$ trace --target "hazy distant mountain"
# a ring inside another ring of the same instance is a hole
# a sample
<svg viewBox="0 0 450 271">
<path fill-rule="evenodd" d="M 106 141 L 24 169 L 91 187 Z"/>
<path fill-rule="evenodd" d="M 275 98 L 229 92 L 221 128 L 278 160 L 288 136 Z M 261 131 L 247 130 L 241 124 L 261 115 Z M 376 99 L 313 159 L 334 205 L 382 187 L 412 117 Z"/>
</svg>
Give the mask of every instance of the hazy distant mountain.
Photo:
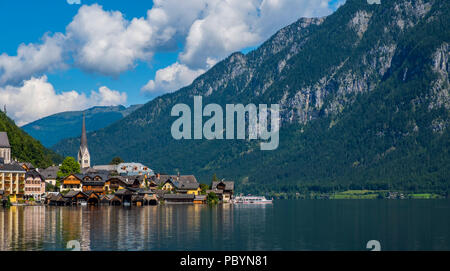
<svg viewBox="0 0 450 271">
<path fill-rule="evenodd" d="M 91 157 L 95 163 L 107 163 L 116 155 L 126 160 L 143 162 L 156 170 L 169 173 L 196 174 L 201 181 L 208 182 L 212 174 L 236 180 L 238 189 L 245 192 L 262 192 L 331 191 L 343 188 L 355 188 L 448 190 L 450 180 L 449 127 L 450 119 L 449 71 L 448 67 L 450 35 L 450 1 L 434 0 L 403 0 L 381 1 L 381 5 L 369 5 L 366 0 L 349 0 L 335 12 L 326 18 L 302 19 L 282 29 L 257 49 L 247 54 L 235 53 L 213 67 L 194 81 L 191 85 L 153 100 L 123 119 L 88 135 Z M 173 140 L 169 130 L 175 118 L 170 116 L 171 108 L 178 103 L 193 104 L 193 95 L 203 95 L 203 103 L 281 104 L 282 122 L 279 148 L 275 151 L 261 151 L 255 141 L 231 140 Z M 79 144 L 79 138 L 61 141 L 52 148 L 63 155 L 75 155 Z"/>
<path fill-rule="evenodd" d="M 83 112 L 86 113 L 86 123 L 87 131 L 95 131 L 105 127 L 114 122 L 119 120 L 128 115 L 143 105 L 133 105 L 127 108 L 127 107 L 120 105 L 118 106 L 99 106 L 88 109 L 84 111 L 72 111 L 59 113 L 45 117 L 23 126 L 22 129 L 39 141 L 46 147 L 50 147 L 63 139 L 79 136 L 81 134 L 82 116 Z"/>
</svg>

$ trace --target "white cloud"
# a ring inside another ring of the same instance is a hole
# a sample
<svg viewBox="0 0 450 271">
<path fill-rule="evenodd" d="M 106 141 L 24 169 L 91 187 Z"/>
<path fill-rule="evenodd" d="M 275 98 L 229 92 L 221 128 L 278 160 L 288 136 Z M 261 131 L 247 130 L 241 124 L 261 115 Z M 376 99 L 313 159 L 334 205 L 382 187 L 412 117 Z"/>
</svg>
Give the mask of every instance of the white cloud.
<svg viewBox="0 0 450 271">
<path fill-rule="evenodd" d="M 67 28 L 66 34 L 74 52 L 74 58 L 76 65 L 85 70 L 102 74 L 116 76 L 123 72 L 132 68 L 136 60 L 149 60 L 153 54 L 151 50 L 152 44 L 152 37 L 153 29 L 144 18 L 135 18 L 130 21 L 124 19 L 122 13 L 115 11 L 114 12 L 104 11 L 101 6 L 95 4 L 90 6 L 82 6 L 79 10 L 77 14 Z"/>
<path fill-rule="evenodd" d="M 18 46 L 17 56 L 0 55 L 0 87 L 10 85 L 18 86 L 24 81 L 51 71 L 66 67 L 69 63 L 87 72 L 116 77 L 122 73 L 135 67 L 137 61 L 150 61 L 155 52 L 172 49 L 180 43 L 184 44 L 177 62 L 157 72 L 155 79 L 143 87 L 143 91 L 171 91 L 192 81 L 193 77 L 202 73 L 213 65 L 233 52 L 244 48 L 257 46 L 276 31 L 301 17 L 323 16 L 331 13 L 332 9 L 326 0 L 184 0 L 155 0 L 152 8 L 148 10 L 145 17 L 127 20 L 120 11 L 107 11 L 97 4 L 81 6 L 73 20 L 66 28 L 66 33 L 58 33 L 52 36 L 44 36 L 42 44 L 31 44 Z M 73 0 L 69 3 L 78 3 Z"/>
<path fill-rule="evenodd" d="M 163 69 L 158 70 L 156 73 L 155 80 L 150 80 L 141 90 L 145 92 L 157 93 L 172 92 L 177 90 L 182 87 L 191 84 L 194 79 L 206 71 L 201 69 L 195 70 L 191 70 L 185 65 L 180 64 L 177 62 Z"/>
<path fill-rule="evenodd" d="M 75 4 L 80 5 L 81 4 L 81 0 L 67 0 L 67 3 L 71 5 Z"/>
<path fill-rule="evenodd" d="M 227 1 L 211 1 L 203 13 L 204 17 L 196 20 L 191 26 L 188 34 L 186 38 L 186 44 L 184 50 L 180 55 L 181 62 L 188 65 L 192 68 L 206 68 L 209 66 L 206 60 L 211 59 L 221 60 L 232 52 L 257 45 L 267 39 L 278 30 L 302 17 L 314 17 L 328 15 L 332 11 L 327 0 L 250 0 L 246 1 L 236 0 L 229 0 Z"/>
<path fill-rule="evenodd" d="M 10 56 L 4 53 L 0 55 L 0 86 L 7 84 L 18 84 L 34 75 L 38 75 L 53 70 L 60 69 L 66 67 L 63 57 L 64 55 L 62 45 L 65 41 L 65 37 L 61 34 L 56 34 L 52 36 L 44 35 L 42 44 L 27 44 L 29 45 L 21 44 L 17 50 L 17 56 Z"/>
<path fill-rule="evenodd" d="M 212 0 L 203 5 L 197 5 L 198 10 L 190 14 L 197 14 L 197 18 L 193 20 L 185 36 L 185 45 L 183 50 L 179 55 L 178 65 L 183 65 L 189 70 L 206 70 L 233 52 L 238 51 L 244 48 L 257 46 L 267 39 L 278 30 L 302 17 L 316 17 L 328 15 L 333 11 L 328 0 L 230 0 L 226 1 Z M 156 77 L 155 81 L 150 81 L 142 90 L 149 91 L 153 89 L 173 91 L 173 89 L 161 87 Z M 170 80 L 165 80 L 163 85 L 170 85 Z M 169 67 L 162 69 L 163 73 L 167 73 Z M 191 1 L 183 1 L 188 6 Z M 165 24 L 172 25 L 168 19 Z M 165 13 L 171 14 L 169 8 Z M 178 78 L 172 77 L 175 82 Z"/>
<path fill-rule="evenodd" d="M 126 93 L 120 92 L 115 90 L 111 90 L 104 86 L 100 87 L 98 91 L 91 91 L 90 96 L 78 92 L 74 90 L 65 92 L 57 93 L 52 85 L 47 80 L 45 75 L 39 78 L 32 78 L 24 82 L 22 86 L 7 86 L 0 89 L 0 101 L 7 106 L 8 115 L 14 119 L 20 126 L 40 118 L 56 113 L 64 111 L 81 110 L 89 108 L 98 105 L 105 105 L 103 106 L 125 104 L 127 99 Z"/>
</svg>

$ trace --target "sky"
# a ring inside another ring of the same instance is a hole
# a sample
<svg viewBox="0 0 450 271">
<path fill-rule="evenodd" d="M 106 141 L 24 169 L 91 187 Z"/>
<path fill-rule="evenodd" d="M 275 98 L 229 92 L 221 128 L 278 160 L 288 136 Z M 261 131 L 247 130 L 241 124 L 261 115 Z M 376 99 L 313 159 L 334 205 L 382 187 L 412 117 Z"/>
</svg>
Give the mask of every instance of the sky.
<svg viewBox="0 0 450 271">
<path fill-rule="evenodd" d="M 330 15 L 344 0 L 130 0 L 0 0 L 0 107 L 6 105 L 8 116 L 15 120 L 18 125 L 23 125 L 49 115 L 65 111 L 82 110 L 95 106 L 143 104 L 158 96 L 188 85 L 197 77 L 205 72 L 216 63 L 236 51 L 247 52 L 256 48 L 278 30 L 302 17 L 315 17 Z"/>
</svg>

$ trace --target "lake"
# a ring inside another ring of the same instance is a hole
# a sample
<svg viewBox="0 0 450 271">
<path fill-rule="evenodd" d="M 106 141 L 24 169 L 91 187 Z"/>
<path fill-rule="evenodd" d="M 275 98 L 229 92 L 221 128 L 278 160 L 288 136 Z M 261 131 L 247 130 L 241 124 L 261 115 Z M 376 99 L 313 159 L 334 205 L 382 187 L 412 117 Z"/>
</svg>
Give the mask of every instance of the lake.
<svg viewBox="0 0 450 271">
<path fill-rule="evenodd" d="M 68 241 L 75 240 L 80 242 L 82 250 L 264 250 L 367 250 L 366 245 L 369 240 L 379 240 L 382 250 L 450 250 L 450 200 L 276 200 L 273 205 L 262 206 L 222 205 L 212 207 L 205 205 L 178 205 L 131 207 L 55 207 L 49 206 L 0 208 L 0 250 L 64 250 Z"/>
</svg>

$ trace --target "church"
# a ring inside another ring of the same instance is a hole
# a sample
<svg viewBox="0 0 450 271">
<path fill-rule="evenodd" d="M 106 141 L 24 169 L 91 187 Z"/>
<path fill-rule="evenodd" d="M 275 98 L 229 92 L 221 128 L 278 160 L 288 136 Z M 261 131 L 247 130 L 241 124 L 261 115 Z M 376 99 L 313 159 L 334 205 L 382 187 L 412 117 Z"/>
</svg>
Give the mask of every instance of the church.
<svg viewBox="0 0 450 271">
<path fill-rule="evenodd" d="M 11 147 L 9 142 L 7 133 L 5 132 L 0 132 L 0 163 L 8 164 L 11 163 Z"/>
<path fill-rule="evenodd" d="M 90 168 L 90 154 L 88 149 L 87 140 L 86 128 L 85 119 L 85 114 L 83 114 L 82 129 L 81 141 L 80 148 L 78 152 L 78 163 L 79 163 L 82 170 Z"/>
</svg>

